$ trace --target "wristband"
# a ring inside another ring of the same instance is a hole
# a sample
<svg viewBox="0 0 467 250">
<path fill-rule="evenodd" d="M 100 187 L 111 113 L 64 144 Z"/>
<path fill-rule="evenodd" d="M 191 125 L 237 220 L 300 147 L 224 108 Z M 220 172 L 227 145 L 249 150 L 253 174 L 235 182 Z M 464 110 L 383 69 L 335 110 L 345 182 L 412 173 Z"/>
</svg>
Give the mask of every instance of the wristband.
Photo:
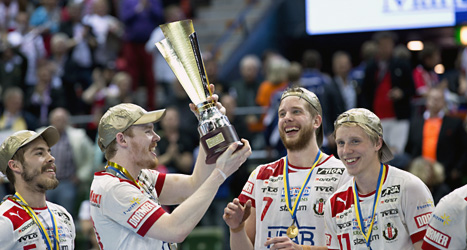
<svg viewBox="0 0 467 250">
<path fill-rule="evenodd" d="M 230 231 L 233 233 L 237 233 L 243 230 L 244 228 L 244 222 L 242 222 L 238 227 L 234 229 L 230 228 Z"/>
<path fill-rule="evenodd" d="M 224 180 L 224 182 L 227 178 L 227 177 L 223 171 L 218 168 L 217 169 L 219 173 L 220 173 Z"/>
</svg>

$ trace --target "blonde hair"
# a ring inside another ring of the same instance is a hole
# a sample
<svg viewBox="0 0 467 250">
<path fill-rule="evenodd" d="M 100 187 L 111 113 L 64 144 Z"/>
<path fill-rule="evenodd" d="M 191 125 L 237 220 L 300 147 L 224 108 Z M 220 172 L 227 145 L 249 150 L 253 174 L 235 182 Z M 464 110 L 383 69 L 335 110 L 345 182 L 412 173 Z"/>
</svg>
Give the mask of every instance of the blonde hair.
<svg viewBox="0 0 467 250">
<path fill-rule="evenodd" d="M 343 123 L 335 125 L 335 128 L 333 134 L 332 134 L 334 139 L 336 139 L 336 130 L 342 126 L 351 127 L 358 127 L 362 128 L 372 142 L 373 144 L 377 144 L 380 138 L 382 139 L 380 135 L 375 131 L 368 126 L 364 124 L 352 122 L 345 122 L 347 123 Z M 381 147 L 378 151 L 378 158 L 381 160 L 383 152 L 383 147 Z"/>
<path fill-rule="evenodd" d="M 444 182 L 445 176 L 444 166 L 440 163 L 436 161 L 431 161 L 421 156 L 414 159 L 411 163 L 409 167 L 408 171 L 418 177 L 428 186 L 436 186 Z"/>
</svg>

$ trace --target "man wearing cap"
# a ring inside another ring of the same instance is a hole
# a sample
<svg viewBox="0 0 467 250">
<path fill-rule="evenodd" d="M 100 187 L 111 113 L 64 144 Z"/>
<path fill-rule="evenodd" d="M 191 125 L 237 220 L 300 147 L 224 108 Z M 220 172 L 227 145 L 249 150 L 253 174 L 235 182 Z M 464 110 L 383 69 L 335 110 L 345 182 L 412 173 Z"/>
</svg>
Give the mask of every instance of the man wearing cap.
<svg viewBox="0 0 467 250">
<path fill-rule="evenodd" d="M 337 188 L 350 179 L 343 165 L 339 160 L 320 151 L 323 138 L 322 117 L 322 111 L 320 103 L 315 94 L 303 88 L 288 88 L 282 95 L 278 112 L 278 128 L 283 143 L 287 150 L 287 155 L 274 162 L 259 166 L 252 172 L 239 197 L 228 204 L 224 211 L 224 219 L 230 228 L 230 245 L 232 250 L 263 249 L 325 249 L 324 224 L 324 204 L 326 200 Z"/>
<path fill-rule="evenodd" d="M 346 167 L 349 174 L 355 177 L 334 193 L 325 204 L 326 237 L 328 249 L 421 249 L 422 242 L 434 205 L 432 196 L 426 185 L 418 178 L 410 173 L 385 164 L 392 159 L 393 155 L 383 139 L 383 130 L 380 119 L 373 113 L 366 109 L 358 108 L 349 110 L 339 115 L 335 123 L 334 133 L 339 157 Z"/>
<path fill-rule="evenodd" d="M 123 103 L 112 107 L 104 114 L 99 123 L 98 132 L 98 143 L 108 161 L 105 171 L 99 172 L 95 174 L 90 193 L 91 215 L 95 227 L 96 237 L 102 249 L 174 249 L 172 243 L 177 243 L 184 240 L 200 220 L 206 211 L 220 186 L 228 176 L 235 172 L 251 153 L 248 141 L 242 139 L 243 147 L 234 153 L 233 152 L 240 146 L 236 143 L 232 144 L 217 160 L 216 164 L 205 165 L 206 153 L 201 149 L 192 175 L 172 174 L 164 174 L 153 170 L 157 165 L 155 149 L 160 138 L 154 131 L 153 123 L 159 121 L 163 117 L 165 110 L 160 110 L 149 112 L 134 104 Z M 165 212 L 160 205 L 175 205 L 180 204 L 171 214 Z"/>
<path fill-rule="evenodd" d="M 48 127 L 40 133 L 27 130 L 18 131 L 6 139 L 0 147 L 0 169 L 14 186 L 16 191 L 15 195 L 5 197 L 0 206 L 0 249 L 7 249 L 74 249 L 75 229 L 72 217 L 62 206 L 46 201 L 46 191 L 57 187 L 59 182 L 56 178 L 55 158 L 50 153 L 50 149 L 59 139 L 59 132 L 53 127 Z"/>
</svg>

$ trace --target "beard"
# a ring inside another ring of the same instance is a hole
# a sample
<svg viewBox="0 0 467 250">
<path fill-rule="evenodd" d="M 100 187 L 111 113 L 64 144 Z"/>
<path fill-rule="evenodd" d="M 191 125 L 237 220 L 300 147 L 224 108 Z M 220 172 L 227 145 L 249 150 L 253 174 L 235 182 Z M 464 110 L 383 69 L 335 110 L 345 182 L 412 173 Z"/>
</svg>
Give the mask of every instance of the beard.
<svg viewBox="0 0 467 250">
<path fill-rule="evenodd" d="M 45 192 L 45 191 L 54 189 L 58 186 L 59 182 L 54 176 L 52 179 L 46 178 L 48 179 L 41 179 L 35 182 L 34 184 L 34 180 L 39 178 L 41 174 L 45 172 L 49 166 L 50 165 L 46 165 L 41 168 L 41 170 L 33 169 L 26 164 L 24 162 L 23 166 L 25 171 L 21 174 L 21 176 L 25 182 L 32 186 L 41 192 Z"/>
<path fill-rule="evenodd" d="M 290 139 L 286 137 L 286 134 L 284 130 L 280 129 L 280 136 L 283 143 L 286 149 L 292 151 L 298 151 L 303 149 L 307 147 L 313 138 L 313 134 L 315 133 L 312 126 L 310 125 L 300 129 L 297 139 Z"/>
</svg>

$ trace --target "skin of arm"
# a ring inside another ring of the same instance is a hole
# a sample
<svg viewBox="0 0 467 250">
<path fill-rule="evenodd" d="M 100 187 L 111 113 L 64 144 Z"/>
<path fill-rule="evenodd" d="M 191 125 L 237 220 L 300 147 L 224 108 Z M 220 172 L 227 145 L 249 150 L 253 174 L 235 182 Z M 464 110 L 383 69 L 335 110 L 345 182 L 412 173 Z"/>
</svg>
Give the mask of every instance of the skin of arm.
<svg viewBox="0 0 467 250">
<path fill-rule="evenodd" d="M 163 214 L 154 224 L 145 236 L 169 242 L 177 243 L 182 242 L 199 222 L 209 207 L 219 187 L 225 180 L 222 173 L 229 176 L 239 168 L 252 152 L 248 141 L 243 139 L 244 147 L 238 151 L 232 154 L 239 145 L 236 143 L 232 143 L 227 150 L 220 156 L 215 165 L 216 170 L 211 172 L 205 182 L 190 196 L 182 203 L 170 214 Z M 165 195 L 172 193 L 174 194 L 178 192 L 185 193 L 186 186 L 182 184 L 180 180 L 177 180 L 178 175 L 171 178 L 166 179 L 166 190 Z M 169 182 L 175 182 L 179 184 L 178 186 Z M 198 157 L 204 161 L 205 158 Z"/>
</svg>

